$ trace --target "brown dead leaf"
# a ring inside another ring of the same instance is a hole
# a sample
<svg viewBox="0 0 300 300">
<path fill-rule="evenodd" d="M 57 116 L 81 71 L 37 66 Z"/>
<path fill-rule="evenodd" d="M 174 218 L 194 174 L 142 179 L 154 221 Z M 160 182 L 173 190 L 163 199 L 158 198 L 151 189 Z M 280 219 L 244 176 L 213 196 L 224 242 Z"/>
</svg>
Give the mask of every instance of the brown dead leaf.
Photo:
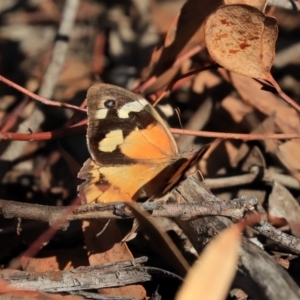
<svg viewBox="0 0 300 300">
<path fill-rule="evenodd" d="M 203 26 L 205 18 L 215 9 L 222 4 L 221 0 L 212 1 L 208 0 L 203 1 L 193 0 L 189 0 L 184 3 L 179 15 L 176 16 L 170 26 L 165 40 L 165 44 L 159 48 L 155 49 L 148 67 L 144 74 L 144 82 L 148 79 L 154 79 L 155 86 L 149 85 L 140 89 L 139 91 L 146 94 L 150 94 L 155 92 L 170 83 L 177 73 L 182 61 L 199 52 L 204 46 L 204 37 Z"/>
<path fill-rule="evenodd" d="M 298 140 L 291 140 L 284 143 L 282 143 L 279 147 L 280 151 L 285 158 L 289 160 L 294 169 L 300 170 L 300 152 L 299 154 L 300 141 Z"/>
<path fill-rule="evenodd" d="M 251 6 L 255 7 L 261 11 L 264 12 L 267 4 L 267 0 L 224 0 L 224 4 L 230 5 L 233 4 L 242 4 Z"/>
<path fill-rule="evenodd" d="M 290 140 L 280 145 L 278 151 L 275 153 L 277 157 L 281 162 L 287 169 L 291 174 L 293 176 L 299 181 L 300 181 L 300 152 L 299 154 L 300 141 L 298 140 Z"/>
<path fill-rule="evenodd" d="M 205 25 L 205 41 L 209 52 L 211 56 L 215 61 L 226 69 L 239 74 L 254 78 L 266 80 L 270 80 L 270 71 L 275 55 L 275 43 L 277 38 L 278 30 L 275 19 L 270 17 L 266 17 L 260 10 L 254 7 L 246 5 L 226 5 L 220 7 L 212 14 L 207 19 Z"/>
<path fill-rule="evenodd" d="M 33 257 L 29 259 L 27 264 L 25 270 L 29 272 L 45 272 L 51 270 L 53 271 L 58 270 L 69 270 L 80 266 L 84 266 L 88 265 L 88 260 L 87 262 L 86 254 L 84 250 L 79 248 L 73 249 L 63 249 L 47 250 L 43 250 L 39 253 L 38 257 Z"/>
<path fill-rule="evenodd" d="M 90 265 L 102 265 L 102 264 L 134 259 L 126 243 L 121 242 L 122 237 L 115 221 L 111 220 L 107 226 L 107 220 L 92 220 L 83 222 L 84 236 L 88 254 Z M 114 288 L 109 288 L 101 289 L 101 294 L 110 295 L 117 295 L 125 297 L 130 296 L 139 299 L 146 299 L 146 292 L 142 285 L 135 284 L 137 285 L 132 285 Z"/>
<path fill-rule="evenodd" d="M 199 258 L 189 271 L 181 288 L 176 296 L 176 300 L 186 300 L 201 299 L 212 300 L 225 299 L 236 271 L 236 266 L 238 259 L 241 240 L 241 226 L 234 225 L 220 233 L 205 249 Z M 218 285 L 211 285 L 214 281 Z"/>
<path fill-rule="evenodd" d="M 176 15 L 176 21 L 171 24 L 172 25 L 168 32 L 166 45 L 169 45 L 163 49 L 160 59 L 155 66 L 152 75 L 156 75 L 160 74 L 173 64 L 177 57 L 186 53 L 197 45 L 204 43 L 203 31 L 201 27 L 206 17 L 221 4 L 221 1 L 213 1 L 207 0 L 203 1 L 193 0 L 189 0 L 183 5 L 178 18 Z M 172 31 L 174 37 L 170 37 Z M 171 44 L 170 41 L 174 41 Z"/>
<path fill-rule="evenodd" d="M 292 233 L 299 238 L 300 236 L 300 205 L 292 195 L 285 187 L 278 183 L 274 181 L 272 192 L 269 198 L 269 213 L 271 217 L 283 218 L 287 220 L 291 228 Z"/>
<path fill-rule="evenodd" d="M 295 110 L 284 103 L 275 95 L 269 92 L 263 91 L 261 89 L 262 85 L 254 80 L 250 78 L 236 74 L 232 73 L 231 77 L 233 84 L 244 101 L 257 109 L 264 114 L 268 116 L 275 113 L 275 125 L 284 133 L 300 133 L 300 120 L 299 116 Z"/>
<path fill-rule="evenodd" d="M 165 34 L 168 30 L 170 28 L 170 24 L 174 21 L 174 19 L 180 10 L 182 3 L 181 1 L 167 1 L 169 2 L 161 1 L 152 1 L 150 6 L 151 10 L 151 14 L 152 20 L 155 26 L 160 34 Z"/>
</svg>

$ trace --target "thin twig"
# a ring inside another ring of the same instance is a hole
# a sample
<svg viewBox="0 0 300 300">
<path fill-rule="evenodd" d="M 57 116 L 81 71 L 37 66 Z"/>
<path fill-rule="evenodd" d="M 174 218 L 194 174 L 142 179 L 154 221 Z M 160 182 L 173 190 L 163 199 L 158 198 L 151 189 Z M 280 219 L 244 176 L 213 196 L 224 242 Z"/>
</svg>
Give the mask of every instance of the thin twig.
<svg viewBox="0 0 300 300">
<path fill-rule="evenodd" d="M 180 129 L 171 128 L 170 131 L 174 134 L 180 134 L 196 136 L 211 138 L 231 139 L 247 141 L 258 140 L 264 140 L 268 139 L 270 140 L 275 139 L 273 140 L 288 139 L 299 139 L 300 135 L 298 134 L 245 134 L 229 133 L 217 132 L 199 131 Z"/>
<path fill-rule="evenodd" d="M 17 122 L 20 112 L 22 112 L 28 103 L 30 98 L 25 96 L 23 100 L 17 106 L 13 111 L 3 118 L 0 122 L 0 128 L 1 126 L 0 133 L 1 131 L 5 132 L 11 129 Z"/>
<path fill-rule="evenodd" d="M 174 128 L 170 128 L 170 130 L 173 134 L 193 136 L 198 136 L 206 138 L 217 138 L 231 140 L 229 139 L 238 140 L 248 141 L 257 140 L 272 140 L 295 139 L 300 139 L 300 134 L 248 134 L 226 133 L 219 132 L 201 131 L 181 129 Z M 67 128 L 64 127 L 62 128 L 47 132 L 35 133 L 24 133 L 4 132 L 0 132 L 0 139 L 8 140 L 21 141 L 45 140 L 56 139 L 75 134 L 83 133 L 88 120 L 85 120 L 78 123 Z"/>
<path fill-rule="evenodd" d="M 86 109 L 66 103 L 64 103 L 53 101 L 39 95 L 33 93 L 17 84 L 13 82 L 1 75 L 0 76 L 0 81 L 17 90 L 33 99 L 46 105 L 53 106 L 61 107 L 79 111 L 86 112 Z"/>
<path fill-rule="evenodd" d="M 86 128 L 87 120 L 86 120 L 74 125 L 73 125 L 69 127 L 68 128 L 64 127 L 51 131 L 47 132 L 33 133 L 24 133 L 4 132 L 0 132 L 0 139 L 7 140 L 20 141 L 47 140 L 58 139 L 67 136 L 75 134 L 80 134 L 85 132 Z"/>
</svg>

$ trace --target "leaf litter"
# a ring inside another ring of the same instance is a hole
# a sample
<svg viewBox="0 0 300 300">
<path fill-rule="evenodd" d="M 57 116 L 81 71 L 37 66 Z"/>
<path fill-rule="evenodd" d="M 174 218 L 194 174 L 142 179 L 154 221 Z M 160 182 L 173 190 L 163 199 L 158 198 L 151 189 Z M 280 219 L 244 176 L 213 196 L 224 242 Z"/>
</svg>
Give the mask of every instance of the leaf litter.
<svg viewBox="0 0 300 300">
<path fill-rule="evenodd" d="M 142 5 L 133 0 L 127 3 L 83 0 L 80 4 L 69 38 L 69 48 L 51 100 L 78 106 L 84 101 L 87 88 L 96 80 L 115 84 L 138 91 L 153 101 L 161 95 L 167 95 L 157 107 L 158 111 L 180 109 L 180 118 L 184 129 L 219 132 L 219 141 L 213 144 L 200 163 L 201 175 L 211 188 L 213 195 L 226 202 L 241 196 L 256 197 L 263 208 L 267 210 L 271 221 L 277 219 L 283 220 L 281 224 L 272 223 L 286 239 L 299 238 L 299 152 L 299 142 L 295 139 L 267 140 L 268 133 L 299 134 L 299 112 L 289 99 L 299 103 L 300 97 L 298 86 L 300 61 L 297 52 L 299 41 L 299 10 L 294 12 L 277 8 L 265 7 L 266 1 L 226 1 L 225 5 L 220 1 L 146 1 Z M 81 135 L 70 136 L 69 125 L 84 119 L 84 114 L 31 101 L 23 94 L 3 83 L 0 94 L 1 155 L 0 168 L 2 206 L 7 199 L 20 203 L 20 213 L 25 212 L 21 205 L 34 204 L 54 206 L 66 206 L 76 202 L 76 170 L 88 156 L 85 141 L 85 129 L 82 125 Z M 137 282 L 127 287 L 99 289 L 99 293 L 142 299 L 156 294 L 165 299 L 173 299 L 180 285 L 173 266 L 163 256 L 148 248 L 156 240 L 139 231 L 136 238 L 124 245 L 121 241 L 131 228 L 131 222 L 127 220 L 113 221 L 113 231 L 109 228 L 96 238 L 104 221 L 73 221 L 66 231 L 55 229 L 56 234 L 39 245 L 35 240 L 50 227 L 43 221 L 28 220 L 14 211 L 0 218 L 1 230 L 0 240 L 7 247 L 2 247 L 0 254 L 3 269 L 21 265 L 13 263 L 29 248 L 38 250 L 24 253 L 37 253 L 35 257 L 28 257 L 21 269 L 32 273 L 44 271 L 65 270 L 90 265 L 100 265 L 132 259 L 142 255 L 148 256 L 150 266 L 164 270 L 166 276 L 151 279 L 151 283 L 144 284 Z M 3 20 L 0 30 L 1 42 L 0 55 L 1 61 L 0 74 L 32 92 L 38 92 L 46 69 L 51 62 L 51 53 L 66 1 L 28 1 L 27 5 L 11 0 L 0 4 Z M 293 239 L 295 248 L 284 247 L 270 238 L 262 238 L 255 230 L 247 229 L 243 237 L 259 240 L 265 255 L 271 256 L 286 265 L 289 273 L 278 274 L 277 278 L 283 278 L 289 292 L 294 291 L 294 282 L 299 285 L 299 256 L 297 240 Z M 203 292 L 222 290 L 223 278 L 232 276 L 238 268 L 234 259 L 227 272 L 221 265 L 230 259 L 230 249 L 238 249 L 239 233 L 234 239 L 226 238 L 221 246 L 216 247 L 217 254 L 208 248 L 211 257 L 207 262 L 212 278 L 218 273 L 222 275 L 212 286 L 205 283 L 209 278 L 207 271 L 196 279 L 204 284 Z M 167 232 L 191 265 L 200 253 L 196 253 L 192 237 L 187 238 L 188 229 L 168 220 Z M 177 136 L 182 151 L 212 142 L 213 138 L 189 137 Z M 267 137 L 263 142 L 234 138 L 239 134 L 258 133 Z M 36 132 L 42 135 L 58 129 L 62 132 L 58 140 L 50 138 L 40 141 L 34 139 Z M 266 299 L 275 299 L 267 290 L 277 292 L 276 285 L 266 279 L 256 286 L 268 286 L 264 295 Z M 197 233 L 208 240 L 219 233 L 216 228 L 207 232 L 203 227 Z M 7 132 L 18 133 L 26 142 L 11 141 Z M 182 127 L 174 114 L 167 119 L 170 125 L 177 128 Z M 29 118 L 37 110 L 40 125 L 36 127 Z M 196 72 L 211 65 L 215 61 L 221 67 Z M 225 299 L 230 287 L 230 281 L 221 293 Z M 8 290 L 3 284 L 2 293 L 13 294 L 14 288 Z M 222 133 L 232 133 L 232 139 L 222 139 Z M 164 232 L 165 221 L 158 219 L 158 225 Z M 231 292 L 241 296 L 241 286 Z M 161 12 L 162 8 L 169 13 L 166 20 Z M 188 72 L 192 75 L 175 83 Z M 251 297 L 247 288 L 243 297 Z M 18 291 L 19 295 L 27 296 L 26 292 Z M 69 297 L 84 299 L 79 295 Z"/>
</svg>

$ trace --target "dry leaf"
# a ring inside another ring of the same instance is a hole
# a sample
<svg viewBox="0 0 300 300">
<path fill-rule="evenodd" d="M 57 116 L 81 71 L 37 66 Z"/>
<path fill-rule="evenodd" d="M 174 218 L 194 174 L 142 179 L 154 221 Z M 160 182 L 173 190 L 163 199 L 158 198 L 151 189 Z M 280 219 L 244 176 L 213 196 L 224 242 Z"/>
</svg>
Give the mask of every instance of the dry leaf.
<svg viewBox="0 0 300 300">
<path fill-rule="evenodd" d="M 141 87 L 139 91 L 145 94 L 150 94 L 154 93 L 171 82 L 178 72 L 182 61 L 199 52 L 204 46 L 204 39 L 203 26 L 205 18 L 215 9 L 223 3 L 219 0 L 213 1 L 207 0 L 203 1 L 193 0 L 187 0 L 184 4 L 179 14 L 174 19 L 170 26 L 165 40 L 165 44 L 161 48 L 155 49 L 148 67 L 145 71 L 143 81 L 152 78 L 155 84 L 151 81 L 151 83 L 145 87 Z"/>
<path fill-rule="evenodd" d="M 300 120 L 299 116 L 295 110 L 284 103 L 275 95 L 271 93 L 261 90 L 261 84 L 250 78 L 236 74 L 232 73 L 231 77 L 233 84 L 244 101 L 254 107 L 258 110 L 264 114 L 268 116 L 274 113 L 275 115 L 275 125 L 284 133 L 300 133 L 299 129 L 300 127 Z"/>
<path fill-rule="evenodd" d="M 27 264 L 25 270 L 29 272 L 45 272 L 51 270 L 53 271 L 58 270 L 69 270 L 79 266 L 85 266 L 89 264 L 86 258 L 86 254 L 85 249 L 75 248 L 73 249 L 63 249 L 47 250 L 43 249 L 39 254 L 38 257 L 33 257 L 29 259 Z"/>
<path fill-rule="evenodd" d="M 290 140 L 283 143 L 279 145 L 279 148 L 282 156 L 285 160 L 289 162 L 290 166 L 296 171 L 296 169 L 299 173 L 300 167 L 300 151 L 299 153 L 300 141 L 296 139 L 294 140 Z M 298 181 L 300 178 L 300 177 L 298 177 Z"/>
<path fill-rule="evenodd" d="M 151 75 L 159 75 L 172 65 L 179 56 L 185 54 L 197 45 L 203 44 L 204 41 L 203 36 L 203 31 L 201 27 L 206 17 L 221 4 L 221 0 L 214 1 L 204 0 L 206 1 L 188 0 L 183 6 L 178 17 L 177 15 L 174 22 L 173 21 L 166 37 L 166 42 L 167 47 L 164 47 L 161 56 L 154 69 Z"/>
<path fill-rule="evenodd" d="M 239 74 L 254 78 L 268 80 L 270 77 L 270 71 L 275 55 L 275 43 L 277 38 L 278 30 L 275 19 L 270 17 L 266 17 L 260 10 L 254 7 L 246 5 L 227 5 L 220 7 L 212 14 L 208 18 L 205 24 L 205 40 L 209 53 L 214 60 L 226 69 Z"/>
<path fill-rule="evenodd" d="M 205 249 L 201 255 L 189 271 L 181 288 L 176 296 L 176 300 L 196 300 L 200 299 L 213 300 L 226 299 L 228 292 L 236 271 L 236 266 L 239 255 L 239 249 L 241 241 L 241 226 L 234 225 L 231 227 L 226 229 L 217 236 Z M 212 284 L 216 282 L 216 286 Z"/>
<path fill-rule="evenodd" d="M 107 220 L 92 220 L 83 222 L 84 236 L 90 265 L 99 265 L 133 259 L 133 257 L 126 243 L 121 242 L 122 238 L 121 234 L 115 220 L 111 220 L 107 224 Z M 130 296 L 137 299 L 146 299 L 146 292 L 143 286 L 138 284 L 124 286 L 113 288 L 105 288 L 101 289 L 101 294 L 115 296 L 117 295 L 123 297 Z"/>
<path fill-rule="evenodd" d="M 274 181 L 272 192 L 269 198 L 269 213 L 271 217 L 283 218 L 287 220 L 291 228 L 292 233 L 297 237 L 300 238 L 300 205 L 292 195 L 285 187 L 278 183 Z"/>
</svg>

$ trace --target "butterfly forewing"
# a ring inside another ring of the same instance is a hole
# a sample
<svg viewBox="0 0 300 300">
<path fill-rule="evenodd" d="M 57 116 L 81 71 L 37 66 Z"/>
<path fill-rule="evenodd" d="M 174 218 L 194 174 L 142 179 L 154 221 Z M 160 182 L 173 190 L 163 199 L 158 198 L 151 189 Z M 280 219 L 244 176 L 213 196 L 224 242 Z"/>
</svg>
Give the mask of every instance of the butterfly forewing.
<svg viewBox="0 0 300 300">
<path fill-rule="evenodd" d="M 87 203 L 98 202 L 129 201 L 137 199 L 141 191 L 145 191 L 148 196 L 153 196 L 165 190 L 173 179 L 178 179 L 180 175 L 172 176 L 179 169 L 181 174 L 189 163 L 189 158 L 178 154 L 178 149 L 174 139 L 167 126 L 159 115 L 143 97 L 116 86 L 105 84 L 96 84 L 90 88 L 87 95 L 88 119 L 87 143 L 92 158 L 87 160 L 79 173 L 77 177 L 87 180 L 79 186 L 79 194 Z"/>
<path fill-rule="evenodd" d="M 88 92 L 87 99 L 89 121 L 87 139 L 90 152 L 93 159 L 98 163 L 103 165 L 130 164 L 136 164 L 138 160 L 164 159 L 178 154 L 176 143 L 163 121 L 157 113 L 150 105 L 147 101 L 140 96 L 122 88 L 106 84 L 99 84 L 91 87 Z"/>
</svg>

